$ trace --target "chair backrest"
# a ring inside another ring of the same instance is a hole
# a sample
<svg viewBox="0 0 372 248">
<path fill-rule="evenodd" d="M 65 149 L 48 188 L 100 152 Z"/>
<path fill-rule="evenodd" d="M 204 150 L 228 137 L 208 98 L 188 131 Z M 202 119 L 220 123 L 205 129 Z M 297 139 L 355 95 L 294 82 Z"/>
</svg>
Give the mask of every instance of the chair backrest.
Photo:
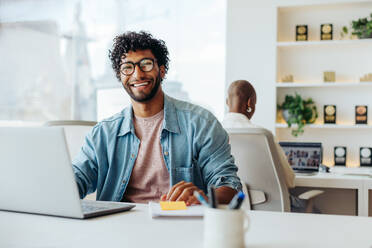
<svg viewBox="0 0 372 248">
<path fill-rule="evenodd" d="M 232 155 L 234 156 L 236 165 L 238 166 L 238 175 L 241 179 L 248 187 L 248 189 L 260 190 L 265 192 L 266 200 L 264 203 L 252 206 L 252 210 L 260 210 L 273 211 L 290 212 L 290 207 L 289 194 L 288 189 L 285 183 L 285 176 L 280 163 L 279 154 L 272 133 L 264 128 L 240 128 L 238 129 L 226 129 L 229 134 Z"/>
<path fill-rule="evenodd" d="M 86 134 L 89 132 L 96 123 L 96 122 L 91 121 L 69 120 L 59 120 L 57 121 L 49 121 L 44 124 L 44 126 L 59 126 L 64 128 L 67 143 L 71 159 L 73 159 L 78 153 L 83 145 Z"/>
</svg>

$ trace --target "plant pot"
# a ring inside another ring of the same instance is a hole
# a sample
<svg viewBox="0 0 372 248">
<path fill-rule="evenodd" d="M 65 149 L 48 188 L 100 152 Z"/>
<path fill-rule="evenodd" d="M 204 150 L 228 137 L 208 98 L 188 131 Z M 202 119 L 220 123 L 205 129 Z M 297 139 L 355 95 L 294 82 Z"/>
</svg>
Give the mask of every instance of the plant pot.
<svg viewBox="0 0 372 248">
<path fill-rule="evenodd" d="M 285 121 L 288 122 L 289 116 L 290 118 L 289 110 L 287 109 L 283 110 L 282 111 L 282 116 Z"/>
</svg>

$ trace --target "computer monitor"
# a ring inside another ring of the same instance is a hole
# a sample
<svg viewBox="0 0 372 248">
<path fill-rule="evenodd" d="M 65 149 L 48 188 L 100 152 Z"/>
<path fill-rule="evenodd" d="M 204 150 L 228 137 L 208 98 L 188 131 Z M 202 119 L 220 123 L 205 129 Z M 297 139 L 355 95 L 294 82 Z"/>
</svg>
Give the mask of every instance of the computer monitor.
<svg viewBox="0 0 372 248">
<path fill-rule="evenodd" d="M 294 171 L 299 172 L 311 172 L 318 171 L 320 166 L 322 162 L 322 144 L 318 142 L 278 142 L 283 149 L 287 158 L 289 163 Z"/>
</svg>

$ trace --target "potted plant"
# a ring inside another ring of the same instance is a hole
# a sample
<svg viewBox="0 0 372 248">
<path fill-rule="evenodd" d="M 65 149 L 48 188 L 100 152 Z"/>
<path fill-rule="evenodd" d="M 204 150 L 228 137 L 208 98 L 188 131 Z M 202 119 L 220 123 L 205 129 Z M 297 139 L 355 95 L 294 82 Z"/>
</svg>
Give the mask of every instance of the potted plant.
<svg viewBox="0 0 372 248">
<path fill-rule="evenodd" d="M 318 115 L 317 109 L 311 97 L 305 100 L 304 100 L 299 94 L 295 93 L 295 96 L 289 95 L 285 95 L 285 101 L 280 105 L 278 105 L 278 109 L 282 111 L 282 115 L 290 128 L 293 124 L 298 124 L 296 128 L 292 129 L 292 135 L 296 137 L 300 134 L 303 134 L 304 130 L 304 126 L 309 123 L 314 123 Z"/>
<path fill-rule="evenodd" d="M 350 34 L 355 35 L 360 39 L 371 38 L 372 38 L 372 13 L 370 14 L 370 18 L 368 21 L 368 17 L 362 18 L 357 19 L 359 20 L 353 20 L 351 24 L 352 33 Z M 347 35 L 349 30 L 348 29 L 345 25 L 342 29 L 341 37 Z"/>
</svg>

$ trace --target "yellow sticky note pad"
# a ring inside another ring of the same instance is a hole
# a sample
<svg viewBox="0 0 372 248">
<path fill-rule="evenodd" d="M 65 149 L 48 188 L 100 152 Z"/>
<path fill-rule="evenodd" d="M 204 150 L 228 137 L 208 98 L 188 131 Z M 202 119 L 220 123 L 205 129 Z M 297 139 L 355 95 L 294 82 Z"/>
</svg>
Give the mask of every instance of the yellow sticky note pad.
<svg viewBox="0 0 372 248">
<path fill-rule="evenodd" d="M 162 210 L 186 210 L 187 208 L 187 207 L 184 201 L 160 201 L 160 206 Z"/>
</svg>

